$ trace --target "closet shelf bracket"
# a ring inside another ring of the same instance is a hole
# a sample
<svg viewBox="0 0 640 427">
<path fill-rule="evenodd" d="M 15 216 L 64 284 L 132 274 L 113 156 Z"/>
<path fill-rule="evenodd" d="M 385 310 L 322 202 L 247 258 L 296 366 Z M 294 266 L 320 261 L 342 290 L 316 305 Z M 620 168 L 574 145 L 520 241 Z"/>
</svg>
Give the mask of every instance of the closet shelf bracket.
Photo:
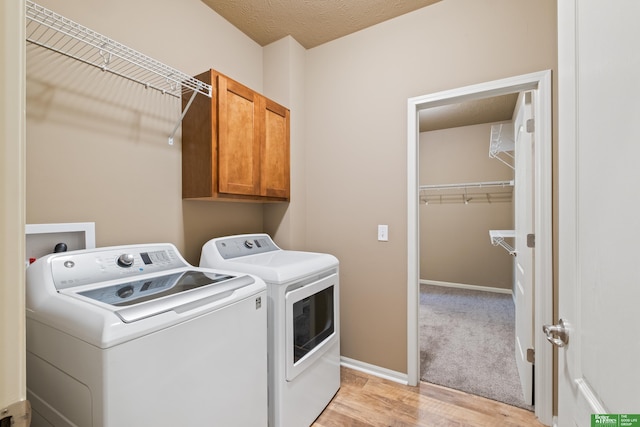
<svg viewBox="0 0 640 427">
<path fill-rule="evenodd" d="M 497 124 L 491 126 L 489 153 L 489 157 L 500 161 L 511 169 L 515 169 L 514 164 L 515 159 L 513 153 L 515 149 L 515 145 L 512 126 L 509 124 Z"/>
<path fill-rule="evenodd" d="M 26 0 L 26 41 L 108 72 L 171 96 L 181 99 L 183 93 L 193 92 L 191 98 L 169 138 L 169 144 L 173 144 L 175 134 L 195 95 L 199 93 L 212 98 L 212 86 L 164 64 L 39 5 L 30 0 Z"/>
<path fill-rule="evenodd" d="M 193 101 L 198 93 L 197 91 L 193 91 L 193 92 L 188 101 L 179 119 L 170 135 L 168 139 L 169 145 L 173 145 L 174 143 L 174 137 L 177 131 L 180 126 L 182 121 L 187 113 Z"/>
<path fill-rule="evenodd" d="M 490 239 L 493 246 L 500 246 L 504 248 L 510 255 L 516 256 L 517 252 L 514 247 L 505 241 L 506 238 L 515 238 L 515 230 L 489 230 Z"/>
</svg>

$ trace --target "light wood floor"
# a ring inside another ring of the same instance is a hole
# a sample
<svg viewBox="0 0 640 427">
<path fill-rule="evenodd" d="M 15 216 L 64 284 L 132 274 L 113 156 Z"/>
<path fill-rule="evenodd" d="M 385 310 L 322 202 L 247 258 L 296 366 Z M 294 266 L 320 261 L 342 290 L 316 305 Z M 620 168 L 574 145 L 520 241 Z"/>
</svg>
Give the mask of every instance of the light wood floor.
<svg viewBox="0 0 640 427">
<path fill-rule="evenodd" d="M 326 409 L 311 427 L 380 426 L 390 427 L 411 426 L 439 427 L 466 426 L 542 427 L 532 412 L 466 393 L 427 383 L 422 383 L 416 387 L 410 387 L 347 368 L 341 368 L 341 388 Z"/>
</svg>

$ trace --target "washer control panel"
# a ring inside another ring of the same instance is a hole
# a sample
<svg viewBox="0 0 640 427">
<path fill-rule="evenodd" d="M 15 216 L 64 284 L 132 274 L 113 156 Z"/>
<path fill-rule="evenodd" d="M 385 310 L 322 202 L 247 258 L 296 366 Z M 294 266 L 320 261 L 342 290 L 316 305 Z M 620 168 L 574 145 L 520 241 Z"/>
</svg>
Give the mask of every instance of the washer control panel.
<svg viewBox="0 0 640 427">
<path fill-rule="evenodd" d="M 280 250 L 280 249 L 267 234 L 257 234 L 253 235 L 246 235 L 232 236 L 216 239 L 215 240 L 215 246 L 220 255 L 224 259 L 231 259 L 239 257 L 274 251 Z"/>
<path fill-rule="evenodd" d="M 127 277 L 179 268 L 189 266 L 186 262 L 178 253 L 177 249 L 172 244 L 154 244 L 156 245 L 127 246 L 97 249 L 89 251 L 61 253 L 50 260 L 54 284 L 58 290 L 76 286 L 90 284 Z"/>
</svg>

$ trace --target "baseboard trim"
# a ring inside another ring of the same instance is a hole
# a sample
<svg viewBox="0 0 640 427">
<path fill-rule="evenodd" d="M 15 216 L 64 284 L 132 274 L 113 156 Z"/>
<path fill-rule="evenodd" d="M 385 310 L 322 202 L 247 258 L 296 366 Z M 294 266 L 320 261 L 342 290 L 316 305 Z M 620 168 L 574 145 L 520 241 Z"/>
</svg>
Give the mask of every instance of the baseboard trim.
<svg viewBox="0 0 640 427">
<path fill-rule="evenodd" d="M 512 295 L 512 290 L 510 289 L 499 288 L 457 283 L 440 281 L 426 280 L 421 279 L 419 284 L 424 284 L 436 286 L 465 289 L 481 291 L 490 292 L 500 293 Z"/>
<path fill-rule="evenodd" d="M 0 408 L 0 424 L 5 425 L 10 425 L 16 427 L 29 427 L 31 423 L 31 407 L 28 400 L 21 400 L 23 401 L 16 402 L 4 408 Z"/>
<path fill-rule="evenodd" d="M 404 385 L 408 385 L 408 378 L 407 374 L 391 370 L 364 362 L 342 356 L 340 357 L 341 366 L 366 373 L 381 378 L 396 382 Z"/>
</svg>

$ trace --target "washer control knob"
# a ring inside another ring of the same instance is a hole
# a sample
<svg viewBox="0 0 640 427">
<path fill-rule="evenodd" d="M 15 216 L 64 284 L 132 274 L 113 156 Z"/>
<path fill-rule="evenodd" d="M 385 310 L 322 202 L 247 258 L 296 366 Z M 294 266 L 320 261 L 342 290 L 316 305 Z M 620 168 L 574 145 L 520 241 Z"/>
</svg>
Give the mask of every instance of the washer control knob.
<svg viewBox="0 0 640 427">
<path fill-rule="evenodd" d="M 133 295 L 134 293 L 134 289 L 131 285 L 127 285 L 121 288 L 116 292 L 117 296 L 123 299 L 127 298 Z"/>
<path fill-rule="evenodd" d="M 251 240 L 246 240 L 244 243 L 245 247 L 249 249 L 253 248 L 254 244 Z"/>
<path fill-rule="evenodd" d="M 131 254 L 123 254 L 119 256 L 117 260 L 117 264 L 121 267 L 127 268 L 132 266 L 134 262 L 134 256 Z"/>
</svg>

